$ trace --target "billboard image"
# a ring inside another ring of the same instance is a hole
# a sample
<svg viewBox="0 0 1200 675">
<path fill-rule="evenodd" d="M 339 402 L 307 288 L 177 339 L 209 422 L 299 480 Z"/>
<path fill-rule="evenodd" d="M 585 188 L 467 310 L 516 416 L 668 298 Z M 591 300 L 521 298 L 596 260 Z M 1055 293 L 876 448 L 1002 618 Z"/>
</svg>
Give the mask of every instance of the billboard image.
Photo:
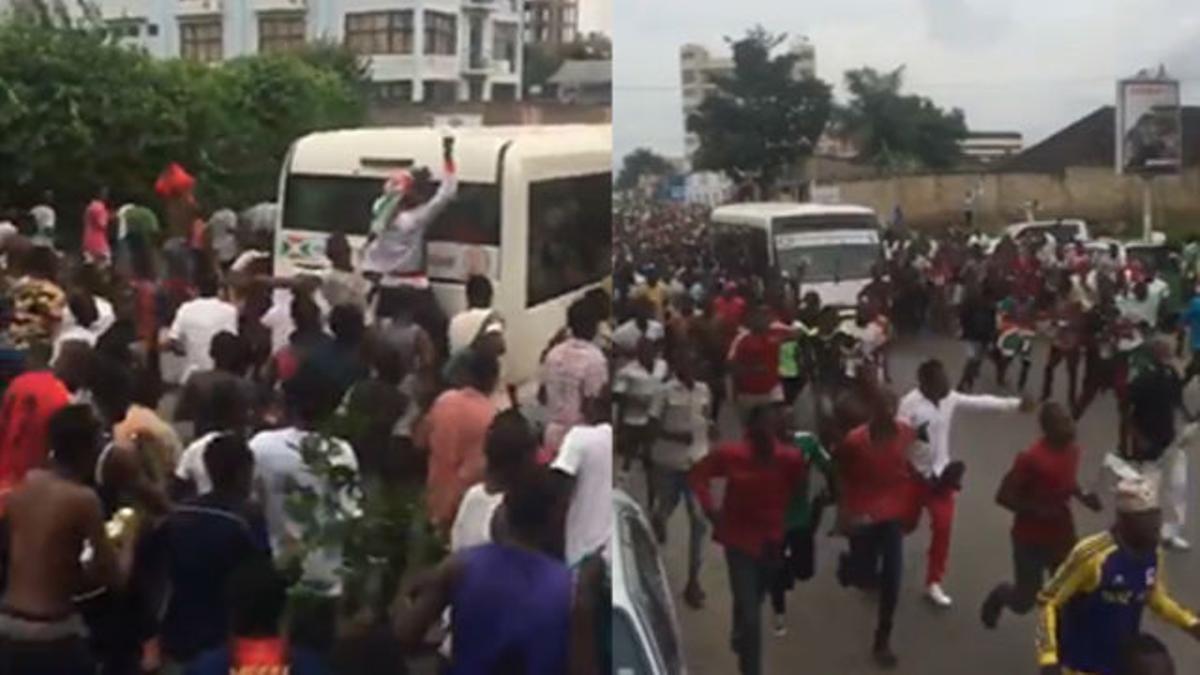
<svg viewBox="0 0 1200 675">
<path fill-rule="evenodd" d="M 1141 174 L 1146 173 L 1176 173 L 1180 170 L 1182 145 L 1179 81 L 1164 79 L 1131 79 L 1118 82 L 1116 129 L 1116 168 L 1119 173 Z"/>
</svg>

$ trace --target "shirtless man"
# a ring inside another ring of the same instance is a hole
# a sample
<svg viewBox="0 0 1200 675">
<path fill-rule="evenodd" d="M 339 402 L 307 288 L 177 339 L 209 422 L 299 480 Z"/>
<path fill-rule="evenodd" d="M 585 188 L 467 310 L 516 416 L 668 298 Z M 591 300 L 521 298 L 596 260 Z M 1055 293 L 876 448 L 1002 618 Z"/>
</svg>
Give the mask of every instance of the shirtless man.
<svg viewBox="0 0 1200 675">
<path fill-rule="evenodd" d="M 30 470 L 22 484 L 7 497 L 10 546 L 6 591 L 0 604 L 0 673 L 56 673 L 67 675 L 95 673 L 86 630 L 71 598 L 79 589 L 99 585 L 120 586 L 132 562 L 132 545 L 123 546 L 119 555 L 107 536 L 100 498 L 84 483 L 94 472 L 101 428 L 88 406 L 72 404 L 55 413 L 48 425 L 53 456 L 44 468 Z M 90 546 L 90 560 L 81 564 L 85 545 Z"/>
</svg>

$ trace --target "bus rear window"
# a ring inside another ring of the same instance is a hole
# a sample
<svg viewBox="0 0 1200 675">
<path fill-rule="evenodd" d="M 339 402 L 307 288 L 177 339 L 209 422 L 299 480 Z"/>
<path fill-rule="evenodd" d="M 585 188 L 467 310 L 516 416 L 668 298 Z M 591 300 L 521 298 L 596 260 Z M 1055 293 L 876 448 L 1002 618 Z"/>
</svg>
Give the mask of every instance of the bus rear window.
<svg viewBox="0 0 1200 675">
<path fill-rule="evenodd" d="M 532 182 L 529 187 L 527 306 L 533 306 L 609 277 L 612 271 L 612 195 L 611 172 Z"/>
<path fill-rule="evenodd" d="M 327 233 L 341 232 L 350 235 L 366 236 L 370 229 L 372 204 L 381 194 L 384 180 L 373 177 L 351 177 L 293 174 L 287 180 L 283 221 L 283 229 Z M 500 241 L 499 187 L 493 184 L 461 183 L 456 197 L 431 226 L 427 234 L 427 240 L 498 246 Z"/>
</svg>

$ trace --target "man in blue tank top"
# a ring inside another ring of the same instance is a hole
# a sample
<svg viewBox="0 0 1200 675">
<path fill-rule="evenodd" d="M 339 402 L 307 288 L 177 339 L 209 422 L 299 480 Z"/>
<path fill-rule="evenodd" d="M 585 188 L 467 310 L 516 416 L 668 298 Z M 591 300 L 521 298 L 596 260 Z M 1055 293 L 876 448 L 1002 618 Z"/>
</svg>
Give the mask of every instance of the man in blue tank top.
<svg viewBox="0 0 1200 675">
<path fill-rule="evenodd" d="M 446 608 L 450 608 L 453 646 L 447 675 L 562 675 L 571 671 L 568 664 L 570 654 L 573 585 L 570 571 L 562 561 L 544 552 L 544 544 L 562 506 L 552 483 L 542 471 L 510 488 L 495 518 L 502 519 L 496 541 L 460 551 L 439 565 L 414 591 L 393 618 L 393 627 L 404 645 L 416 646 Z"/>
</svg>

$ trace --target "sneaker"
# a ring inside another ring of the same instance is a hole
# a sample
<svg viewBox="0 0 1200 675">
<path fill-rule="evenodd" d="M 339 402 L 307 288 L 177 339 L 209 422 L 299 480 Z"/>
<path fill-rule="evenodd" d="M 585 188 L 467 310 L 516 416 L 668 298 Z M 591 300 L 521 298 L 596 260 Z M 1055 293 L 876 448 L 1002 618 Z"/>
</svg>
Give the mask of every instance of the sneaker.
<svg viewBox="0 0 1200 675">
<path fill-rule="evenodd" d="M 879 668 L 887 670 L 895 670 L 898 666 L 898 659 L 886 641 L 879 641 L 877 640 L 873 648 L 872 657 L 875 663 Z"/>
<path fill-rule="evenodd" d="M 1006 590 L 1004 586 L 998 586 L 988 594 L 982 606 L 981 613 L 981 620 L 985 627 L 989 629 L 995 629 L 1001 616 L 1004 605 L 1003 598 Z"/>
<path fill-rule="evenodd" d="M 775 637 L 783 637 L 787 635 L 786 618 L 785 614 L 774 614 L 773 628 Z"/>
<path fill-rule="evenodd" d="M 1166 548 L 1178 551 L 1189 551 L 1191 547 L 1190 543 L 1185 539 L 1179 536 L 1170 536 L 1163 539 L 1163 543 Z"/>
<path fill-rule="evenodd" d="M 928 600 L 937 607 L 945 609 L 952 606 L 952 599 L 946 593 L 939 583 L 935 583 L 929 585 L 926 591 L 925 595 Z"/>
</svg>

